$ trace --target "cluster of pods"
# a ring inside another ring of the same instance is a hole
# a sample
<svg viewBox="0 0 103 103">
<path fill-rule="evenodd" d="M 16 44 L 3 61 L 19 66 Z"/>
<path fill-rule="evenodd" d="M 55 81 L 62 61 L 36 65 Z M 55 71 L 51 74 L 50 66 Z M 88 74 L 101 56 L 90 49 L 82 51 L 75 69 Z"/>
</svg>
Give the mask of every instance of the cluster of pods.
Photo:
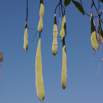
<svg viewBox="0 0 103 103">
<path fill-rule="evenodd" d="M 91 32 L 91 43 L 94 50 L 97 51 L 98 49 L 99 48 L 97 47 L 103 43 L 103 33 L 101 23 L 102 22 L 101 17 L 102 13 L 100 8 L 100 12 L 96 12 L 98 13 L 98 25 L 97 26 L 98 32 L 96 36 L 96 29 L 93 15 L 92 10 L 92 6 L 94 5 L 94 1 L 91 6 L 91 13 L 90 18 Z M 98 44 L 98 43 L 99 40 L 99 45 Z M 98 9 L 98 11 L 99 11 L 99 10 Z"/>
<path fill-rule="evenodd" d="M 98 11 L 95 4 L 93 0 L 92 0 L 91 11 L 90 19 L 91 31 L 91 38 L 90 36 L 92 48 L 96 51 L 95 52 L 99 49 L 98 48 L 100 44 L 101 47 L 102 48 L 101 44 L 103 43 L 103 33 L 101 23 L 103 23 L 101 17 L 101 16 L 103 12 L 101 11 L 100 0 L 99 2 Z M 97 27 L 98 31 L 96 34 L 96 29 L 95 25 L 94 18 L 92 11 L 92 7 L 94 6 L 97 11 L 98 16 L 97 16 L 98 18 L 98 22 Z M 98 76 L 101 64 L 102 60 L 103 61 L 103 57 L 100 63 L 97 75 Z M 98 42 L 99 40 L 99 43 Z"/>
<path fill-rule="evenodd" d="M 66 50 L 65 40 L 66 34 L 66 23 L 65 8 L 63 6 L 61 0 L 58 5 L 56 7 L 54 14 L 54 20 L 53 33 L 53 37 L 52 48 L 52 52 L 54 56 L 57 54 L 58 46 L 57 42 L 58 34 L 57 22 L 56 15 L 56 11 L 57 7 L 62 8 L 60 9 L 59 10 L 59 14 L 62 13 L 62 25 L 60 24 L 61 25 L 60 36 L 62 40 L 62 78 L 61 76 L 62 88 L 65 89 L 66 88 L 67 78 L 67 65 Z M 61 18 L 61 15 L 58 16 Z"/>
<path fill-rule="evenodd" d="M 35 61 L 35 77 L 36 89 L 38 98 L 43 102 L 43 101 L 45 97 L 44 86 L 43 82 L 42 69 L 42 64 L 41 49 L 41 33 L 43 29 L 43 21 L 44 11 L 44 7 L 43 0 L 40 0 L 40 8 L 39 13 L 40 19 L 38 25 L 39 39 L 37 49 Z M 24 36 L 24 40 L 23 47 L 25 51 L 26 53 L 28 49 L 28 34 L 27 30 L 28 26 L 27 27 L 28 13 L 28 0 L 27 1 L 27 5 L 26 20 L 25 27 Z"/>
<path fill-rule="evenodd" d="M 35 61 L 35 77 L 36 89 L 38 98 L 43 102 L 44 98 L 45 98 L 45 94 L 43 81 L 42 70 L 42 63 L 41 48 L 41 33 L 43 29 L 43 21 L 44 11 L 44 7 L 43 0 L 40 0 L 40 6 L 39 15 L 40 17 L 38 25 L 39 39 L 37 49 Z M 62 23 L 60 32 L 60 36 L 62 40 L 62 49 L 63 53 L 62 62 L 63 63 L 62 66 L 62 88 L 64 89 L 66 88 L 67 74 L 67 67 L 66 63 L 67 65 L 66 54 L 65 38 L 66 34 L 66 24 L 65 9 L 62 4 L 61 1 L 58 6 L 60 7 L 61 5 L 62 19 Z M 56 55 L 58 47 L 57 41 L 58 33 L 57 25 L 56 14 L 56 9 L 54 15 L 54 20 L 53 35 L 52 51 L 52 52 L 54 56 Z M 25 51 L 26 53 L 28 49 L 28 34 L 27 30 L 28 26 L 27 24 L 28 18 L 28 0 L 27 1 L 27 5 L 26 20 L 25 24 L 24 39 L 23 47 Z"/>
<path fill-rule="evenodd" d="M 39 38 L 39 42 L 38 43 L 36 55 L 35 64 L 35 70 L 36 84 L 37 95 L 39 99 L 43 102 L 44 98 L 45 98 L 45 94 L 43 81 L 42 70 L 42 65 L 41 50 L 41 33 L 43 29 L 43 21 L 44 11 L 44 7 L 43 0 L 40 0 L 40 9 L 39 14 L 40 18 L 38 26 Z"/>
<path fill-rule="evenodd" d="M 103 31 L 102 30 L 100 18 L 98 18 L 98 32 L 96 36 L 96 29 L 94 20 L 92 10 L 91 8 L 91 18 L 90 16 L 91 24 L 91 43 L 94 50 L 97 51 L 98 49 L 98 45 L 99 47 L 98 42 L 99 40 L 99 44 L 102 44 L 103 42 Z M 97 41 L 97 39 L 98 39 L 98 40 Z"/>
</svg>

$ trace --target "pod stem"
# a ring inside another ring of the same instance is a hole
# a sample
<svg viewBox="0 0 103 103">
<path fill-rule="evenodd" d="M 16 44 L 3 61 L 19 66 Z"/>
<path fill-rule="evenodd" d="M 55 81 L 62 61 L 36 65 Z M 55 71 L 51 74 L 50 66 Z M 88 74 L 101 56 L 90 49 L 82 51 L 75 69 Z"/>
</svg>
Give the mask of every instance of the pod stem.
<svg viewBox="0 0 103 103">
<path fill-rule="evenodd" d="M 56 14 L 57 7 L 60 6 L 61 2 L 58 2 L 60 3 L 56 6 L 54 14 L 55 12 Z"/>
<path fill-rule="evenodd" d="M 103 60 L 103 57 L 100 63 L 99 68 L 97 74 L 98 77 L 100 69 L 101 68 L 101 64 Z"/>
<path fill-rule="evenodd" d="M 58 5 L 56 6 L 54 14 L 55 12 L 56 14 L 56 11 L 59 5 L 59 17 L 60 15 L 60 5 L 61 7 L 62 17 L 63 15 L 63 9 L 65 12 L 65 8 L 62 3 L 62 0 L 60 0 Z"/>
<path fill-rule="evenodd" d="M 99 13 L 96 6 L 94 2 L 94 0 L 92 0 L 91 8 L 91 10 L 93 6 L 94 6 L 97 12 L 97 13 L 99 17 Z M 99 8 L 99 7 L 98 6 L 98 8 Z"/>
<path fill-rule="evenodd" d="M 27 0 L 26 9 L 27 7 L 26 14 L 26 22 L 28 19 L 28 0 Z"/>
<path fill-rule="evenodd" d="M 62 2 L 62 0 L 61 0 L 58 2 Z"/>
<path fill-rule="evenodd" d="M 40 0 L 40 5 L 42 3 L 43 5 L 43 0 Z"/>
<path fill-rule="evenodd" d="M 62 44 L 64 44 L 62 46 L 66 45 L 65 44 L 65 36 L 62 40 Z"/>
<path fill-rule="evenodd" d="M 39 31 L 39 38 L 41 38 L 41 33 Z"/>
</svg>

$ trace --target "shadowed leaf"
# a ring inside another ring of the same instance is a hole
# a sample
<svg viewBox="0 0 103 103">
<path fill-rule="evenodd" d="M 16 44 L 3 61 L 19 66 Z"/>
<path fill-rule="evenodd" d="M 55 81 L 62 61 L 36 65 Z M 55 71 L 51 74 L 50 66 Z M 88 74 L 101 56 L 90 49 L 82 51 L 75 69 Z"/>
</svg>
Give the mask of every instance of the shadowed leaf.
<svg viewBox="0 0 103 103">
<path fill-rule="evenodd" d="M 72 0 L 65 0 L 64 3 L 65 7 L 69 5 L 71 1 Z"/>
<path fill-rule="evenodd" d="M 85 15 L 85 13 L 80 3 L 76 1 L 72 0 L 73 3 L 82 14 Z"/>
<path fill-rule="evenodd" d="M 102 2 L 103 4 L 103 0 L 99 0 Z"/>
</svg>

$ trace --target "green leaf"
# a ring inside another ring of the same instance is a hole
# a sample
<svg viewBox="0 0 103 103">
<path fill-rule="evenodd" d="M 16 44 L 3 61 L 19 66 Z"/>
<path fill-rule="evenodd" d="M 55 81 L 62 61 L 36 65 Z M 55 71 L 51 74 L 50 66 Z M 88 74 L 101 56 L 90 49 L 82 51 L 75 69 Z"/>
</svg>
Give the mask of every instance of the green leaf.
<svg viewBox="0 0 103 103">
<path fill-rule="evenodd" d="M 65 7 L 69 5 L 71 1 L 72 0 L 65 0 L 64 3 Z"/>
<path fill-rule="evenodd" d="M 72 0 L 73 3 L 82 14 L 85 15 L 85 13 L 80 3 L 76 1 Z"/>
<path fill-rule="evenodd" d="M 103 0 L 99 0 L 102 2 L 103 4 Z"/>
</svg>

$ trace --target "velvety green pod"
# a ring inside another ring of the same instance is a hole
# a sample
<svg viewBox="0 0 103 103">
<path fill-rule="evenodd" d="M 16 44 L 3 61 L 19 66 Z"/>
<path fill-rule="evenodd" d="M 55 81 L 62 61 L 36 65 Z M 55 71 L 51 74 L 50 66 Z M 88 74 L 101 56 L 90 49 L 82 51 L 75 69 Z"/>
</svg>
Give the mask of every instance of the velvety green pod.
<svg viewBox="0 0 103 103">
<path fill-rule="evenodd" d="M 65 89 L 66 88 L 67 78 L 67 64 L 66 53 L 65 40 L 63 38 L 63 45 L 62 50 L 63 54 L 62 59 L 62 88 Z"/>
<path fill-rule="evenodd" d="M 62 20 L 62 25 L 60 33 L 60 37 L 63 39 L 66 35 L 66 20 L 65 13 Z"/>
<path fill-rule="evenodd" d="M 25 25 L 24 38 L 24 42 L 23 47 L 25 51 L 26 53 L 28 49 L 28 38 L 27 25 L 27 20 L 25 24 Z"/>
<path fill-rule="evenodd" d="M 41 33 L 43 29 L 43 18 L 40 18 L 38 26 L 38 32 L 40 32 Z"/>
<path fill-rule="evenodd" d="M 95 51 L 97 51 L 98 47 L 97 37 L 96 34 L 96 30 L 94 21 L 92 11 L 91 12 L 91 38 L 90 36 L 92 46 Z"/>
<path fill-rule="evenodd" d="M 103 34 L 101 25 L 100 18 L 98 20 L 98 39 L 101 45 L 103 42 Z"/>
<path fill-rule="evenodd" d="M 40 18 L 38 25 L 38 32 L 40 32 L 41 33 L 43 29 L 43 21 L 44 11 L 44 7 L 43 0 L 40 0 L 40 10 L 39 14 Z"/>
<path fill-rule="evenodd" d="M 44 13 L 44 7 L 43 0 L 41 0 L 40 5 L 40 12 L 39 13 L 40 17 L 42 17 L 43 19 Z"/>
<path fill-rule="evenodd" d="M 39 38 L 39 40 L 36 54 L 35 67 L 36 83 L 36 87 L 37 93 L 38 98 L 43 102 L 43 101 L 45 97 L 44 87 L 43 82 L 42 69 L 42 65 L 41 52 L 41 38 Z"/>
<path fill-rule="evenodd" d="M 54 14 L 54 22 L 53 33 L 53 37 L 52 50 L 53 55 L 55 56 L 57 52 L 58 46 L 57 42 L 58 32 L 57 27 L 56 14 Z"/>
</svg>

